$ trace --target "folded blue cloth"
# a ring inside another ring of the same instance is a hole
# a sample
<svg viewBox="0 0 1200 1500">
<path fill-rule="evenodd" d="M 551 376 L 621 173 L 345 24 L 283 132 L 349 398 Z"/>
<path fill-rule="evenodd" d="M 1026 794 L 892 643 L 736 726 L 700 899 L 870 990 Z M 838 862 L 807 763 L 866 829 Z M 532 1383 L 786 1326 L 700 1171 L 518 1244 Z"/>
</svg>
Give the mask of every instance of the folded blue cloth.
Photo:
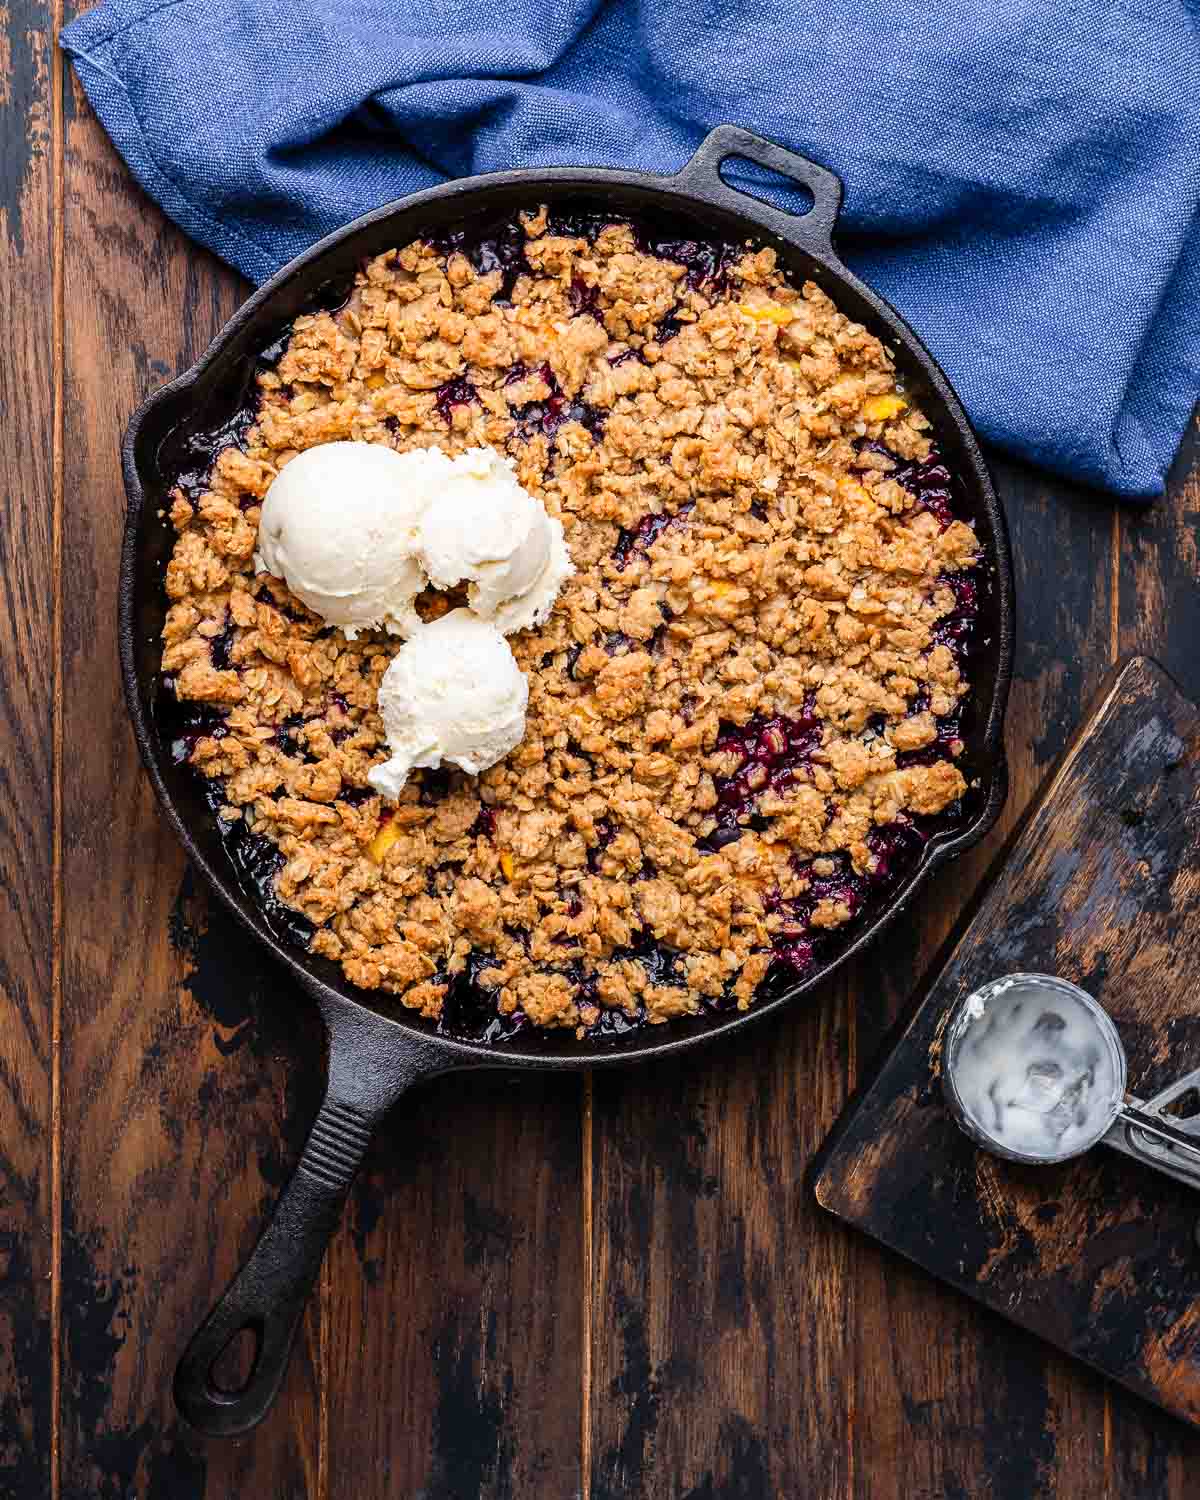
<svg viewBox="0 0 1200 1500">
<path fill-rule="evenodd" d="M 1133 497 L 1157 494 L 1200 389 L 1200 55 L 1192 0 L 764 0 L 123 0 L 105 0 L 62 34 L 90 100 L 139 181 L 178 224 L 253 279 L 262 280 L 321 235 L 379 204 L 452 176 L 518 165 L 595 164 L 675 171 L 713 124 L 738 122 L 824 162 L 844 177 L 847 193 L 839 241 L 848 263 L 898 307 L 942 362 L 985 439 L 1074 479 Z"/>
</svg>

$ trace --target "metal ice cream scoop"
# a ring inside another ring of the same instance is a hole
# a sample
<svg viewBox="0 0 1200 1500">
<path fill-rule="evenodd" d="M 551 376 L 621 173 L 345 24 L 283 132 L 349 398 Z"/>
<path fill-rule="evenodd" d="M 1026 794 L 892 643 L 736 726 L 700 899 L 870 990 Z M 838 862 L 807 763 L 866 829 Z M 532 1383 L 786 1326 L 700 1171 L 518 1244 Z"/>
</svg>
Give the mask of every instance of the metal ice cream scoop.
<svg viewBox="0 0 1200 1500">
<path fill-rule="evenodd" d="M 1087 993 L 1072 983 L 1044 974 L 1019 973 L 995 979 L 957 1002 L 947 1022 L 942 1057 L 942 1089 L 952 1117 L 976 1144 L 1011 1161 L 1047 1164 L 1072 1159 L 1100 1142 L 1187 1185 L 1200 1187 L 1200 1114 L 1184 1120 L 1168 1113 L 1172 1105 L 1200 1083 L 1200 1069 L 1192 1071 L 1146 1102 L 1126 1094 L 1127 1058 L 1111 1016 Z"/>
</svg>

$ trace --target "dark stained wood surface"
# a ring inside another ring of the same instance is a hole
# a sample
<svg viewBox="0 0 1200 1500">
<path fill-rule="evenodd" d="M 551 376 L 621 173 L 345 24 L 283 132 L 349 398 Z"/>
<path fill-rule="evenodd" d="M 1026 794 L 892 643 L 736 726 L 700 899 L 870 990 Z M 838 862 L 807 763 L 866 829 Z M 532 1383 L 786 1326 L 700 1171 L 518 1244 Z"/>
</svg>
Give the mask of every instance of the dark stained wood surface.
<svg viewBox="0 0 1200 1500">
<path fill-rule="evenodd" d="M 69 73 L 62 145 L 63 347 L 64 418 L 62 492 L 60 763 L 62 923 L 61 1314 L 57 1336 L 62 1385 L 58 1482 L 62 1497 L 236 1495 L 294 1498 L 319 1493 L 320 1312 L 315 1304 L 298 1346 L 277 1422 L 250 1443 L 206 1448 L 190 1438 L 171 1405 L 170 1385 L 179 1350 L 245 1253 L 299 1150 L 316 1106 L 321 1029 L 223 913 L 209 908 L 157 813 L 126 720 L 118 677 L 113 579 L 125 506 L 114 441 L 145 390 L 188 366 L 245 293 L 237 279 L 171 229 L 130 181 Z"/>
<path fill-rule="evenodd" d="M 56 1187 L 54 1050 L 57 1013 L 54 746 L 57 641 L 55 575 L 59 517 L 56 492 L 58 375 L 55 238 L 55 172 L 51 145 L 55 73 L 41 16 L 17 11 L 10 23 L 6 78 L 0 70 L 0 319 L 6 336 L 0 363 L 0 469 L 4 523 L 0 528 L 0 944 L 0 1421 L 0 1494 L 44 1494 L 50 1483 L 56 1396 L 50 1344 L 57 1313 L 53 1232 Z"/>
<path fill-rule="evenodd" d="M 246 292 L 244 284 L 170 226 L 130 180 L 52 43 L 61 15 L 42 0 L 15 0 L 0 61 L 0 303 L 8 341 L 0 369 L 0 472 L 4 481 L 0 868 L 0 1500 L 393 1500 L 609 1500 L 1040 1500 L 1041 1496 L 1185 1500 L 1196 1492 L 1197 1442 L 1186 1428 L 838 1226 L 815 1205 L 803 1182 L 808 1161 L 1119 649 L 1153 651 L 1197 694 L 1199 449 L 1185 447 L 1167 500 L 1143 516 L 1005 464 L 998 471 L 1014 534 L 1022 619 L 1009 739 L 1014 794 L 1003 825 L 984 848 L 940 877 L 907 927 L 804 1010 L 695 1060 L 594 1080 L 440 1080 L 404 1101 L 381 1131 L 327 1264 L 281 1402 L 262 1429 L 232 1444 L 198 1441 L 173 1414 L 169 1378 L 188 1335 L 257 1234 L 314 1113 L 321 1038 L 315 1020 L 195 887 L 152 804 L 121 709 L 114 645 L 116 551 L 123 506 L 116 446 L 139 397 L 192 361 Z"/>
<path fill-rule="evenodd" d="M 832 1213 L 1195 1425 L 1200 1423 L 1200 1262 L 1195 1249 L 1196 1193 L 1111 1153 L 1097 1149 L 1068 1164 L 1039 1168 L 1010 1164 L 981 1152 L 961 1134 L 939 1099 L 946 1019 L 956 1001 L 987 980 L 1011 972 L 1054 972 L 1084 985 L 1110 1012 L 1127 1047 L 1130 1091 L 1147 1100 L 1200 1066 L 1200 921 L 1200 713 L 1153 660 L 1140 656 L 1114 670 L 977 911 L 873 1080 L 842 1119 L 816 1173 L 816 1198 Z"/>
</svg>

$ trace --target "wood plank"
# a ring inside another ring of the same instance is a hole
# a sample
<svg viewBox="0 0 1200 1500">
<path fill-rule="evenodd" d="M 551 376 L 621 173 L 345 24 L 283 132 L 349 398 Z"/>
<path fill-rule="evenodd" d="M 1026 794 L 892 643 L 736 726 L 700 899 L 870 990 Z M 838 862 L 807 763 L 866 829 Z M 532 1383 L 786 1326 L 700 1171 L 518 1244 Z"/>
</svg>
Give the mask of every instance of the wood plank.
<svg viewBox="0 0 1200 1500">
<path fill-rule="evenodd" d="M 847 1441 L 851 1401 L 846 1292 L 847 1239 L 817 1210 L 803 1182 L 804 1166 L 828 1131 L 845 1095 L 846 987 L 834 980 L 791 1014 L 692 1058 L 622 1074 L 603 1075 L 595 1081 L 591 1427 L 591 1500 L 715 1500 L 719 1497 L 832 1497 L 852 1494 Z"/>
<path fill-rule="evenodd" d="M 1172 672 L 1189 698 L 1200 701 L 1200 663 L 1194 645 L 1200 638 L 1200 566 L 1197 543 L 1200 514 L 1200 428 L 1194 419 L 1170 474 L 1166 498 L 1143 511 L 1127 509 L 1121 513 L 1118 534 L 1118 644 L 1121 652 L 1151 652 Z M 1113 1494 L 1187 1500 L 1195 1489 L 1197 1437 L 1143 1402 L 1116 1390 L 1113 1395 L 1106 1444 L 1107 1473 Z"/>
<path fill-rule="evenodd" d="M 1119 650 L 1153 654 L 1174 675 L 1187 695 L 1200 700 L 1200 545 L 1200 415 L 1192 423 L 1172 469 L 1166 497 L 1145 510 L 1128 509 L 1122 513 L 1119 537 Z"/>
<path fill-rule="evenodd" d="M 294 1500 L 318 1494 L 318 1316 L 306 1325 L 280 1405 L 267 1425 L 240 1442 L 202 1446 L 177 1418 L 169 1392 L 175 1363 L 194 1327 L 249 1250 L 315 1111 L 321 1036 L 314 1018 L 223 916 L 207 908 L 153 802 L 126 720 L 116 665 L 115 590 L 124 505 L 117 449 L 126 420 L 146 391 L 191 363 L 244 294 L 245 286 L 177 232 L 136 189 L 72 79 L 66 141 L 66 440 L 63 584 L 64 769 L 63 1200 L 63 1379 L 62 1490 L 64 1497 L 143 1495 L 183 1500 L 253 1496 Z"/>
<path fill-rule="evenodd" d="M 856 1493 L 871 1500 L 911 1500 L 912 1495 L 1019 1496 L 1094 1494 L 1088 1487 L 1103 1460 L 1105 1385 L 1031 1339 L 998 1325 L 994 1317 L 868 1242 L 856 1240 L 851 1264 L 854 1307 Z M 1010 801 L 998 826 L 983 844 L 940 874 L 921 903 L 910 930 L 855 989 L 854 1046 L 858 1070 L 868 1067 L 886 1030 L 903 1007 L 1063 747 L 1113 658 L 1112 507 L 1104 498 L 1058 484 L 1017 465 L 1003 464 L 995 472 L 1012 532 L 1018 608 L 1017 655 L 1006 737 L 1010 774 Z"/>
<path fill-rule="evenodd" d="M 513 1496 L 564 1500 L 579 1493 L 583 1254 L 579 1078 L 491 1075 L 439 1079 L 401 1100 L 379 1133 L 327 1262 L 330 1337 L 329 1500 L 387 1500 L 410 1495 L 430 1500 L 513 1500 Z"/>
<path fill-rule="evenodd" d="M 55 301 L 53 233 L 54 153 L 49 6 L 30 0 L 7 13 L 7 50 L 0 55 L 0 312 L 7 342 L 0 368 L 0 468 L 5 524 L 0 530 L 0 771 L 5 789 L 0 805 L 0 1153 L 0 1498 L 18 1500 L 50 1493 L 54 1379 L 52 1355 L 52 959 L 54 940 L 52 709 L 54 682 L 54 597 Z"/>
</svg>

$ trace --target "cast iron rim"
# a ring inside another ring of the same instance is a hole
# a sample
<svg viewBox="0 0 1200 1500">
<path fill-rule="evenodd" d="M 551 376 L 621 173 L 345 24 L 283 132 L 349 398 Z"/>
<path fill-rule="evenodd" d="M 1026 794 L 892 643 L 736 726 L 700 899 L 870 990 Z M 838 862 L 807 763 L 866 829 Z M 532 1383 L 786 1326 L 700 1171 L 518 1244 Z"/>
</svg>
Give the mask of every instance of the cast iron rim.
<svg viewBox="0 0 1200 1500">
<path fill-rule="evenodd" d="M 236 919 L 265 947 L 326 1014 L 349 1008 L 394 1026 L 399 1033 L 442 1054 L 444 1071 L 475 1066 L 582 1070 L 623 1065 L 676 1055 L 732 1034 L 783 1009 L 823 983 L 885 933 L 944 862 L 977 844 L 998 820 L 1008 789 L 1002 730 L 1012 672 L 1014 632 L 1014 589 L 1007 523 L 974 431 L 944 372 L 898 312 L 843 265 L 831 246 L 806 239 L 782 226 L 782 213 L 751 195 L 729 188 L 719 204 L 672 176 L 598 168 L 515 169 L 453 180 L 385 204 L 328 235 L 286 265 L 247 299 L 188 370 L 147 397 L 131 417 L 122 445 L 122 468 L 128 503 L 121 555 L 118 600 L 119 653 L 126 702 L 138 748 L 162 811 L 188 856 Z M 961 477 L 974 488 L 993 534 L 985 555 L 996 591 L 998 616 L 997 663 L 987 719 L 978 737 L 978 752 L 988 779 L 981 804 L 970 823 L 956 832 L 931 838 L 899 891 L 836 956 L 780 994 L 740 1010 L 709 1017 L 702 1030 L 675 1035 L 670 1022 L 658 1035 L 649 1027 L 626 1035 L 613 1050 L 554 1051 L 560 1043 L 546 1039 L 542 1051 L 509 1051 L 504 1045 L 447 1038 L 323 980 L 238 901 L 233 873 L 219 870 L 204 856 L 162 776 L 154 728 L 143 703 L 135 653 L 135 608 L 140 531 L 146 497 L 135 451 L 144 428 L 158 409 L 184 396 L 235 337 L 273 303 L 279 293 L 333 250 L 400 213 L 488 189 L 517 186 L 534 196 L 540 186 L 552 184 L 594 191 L 632 187 L 653 195 L 661 206 L 680 205 L 699 217 L 716 205 L 758 239 L 783 241 L 817 260 L 836 280 L 866 301 L 926 376 L 960 442 L 970 470 Z M 719 127 L 698 150 L 693 162 L 726 127 Z"/>
</svg>

